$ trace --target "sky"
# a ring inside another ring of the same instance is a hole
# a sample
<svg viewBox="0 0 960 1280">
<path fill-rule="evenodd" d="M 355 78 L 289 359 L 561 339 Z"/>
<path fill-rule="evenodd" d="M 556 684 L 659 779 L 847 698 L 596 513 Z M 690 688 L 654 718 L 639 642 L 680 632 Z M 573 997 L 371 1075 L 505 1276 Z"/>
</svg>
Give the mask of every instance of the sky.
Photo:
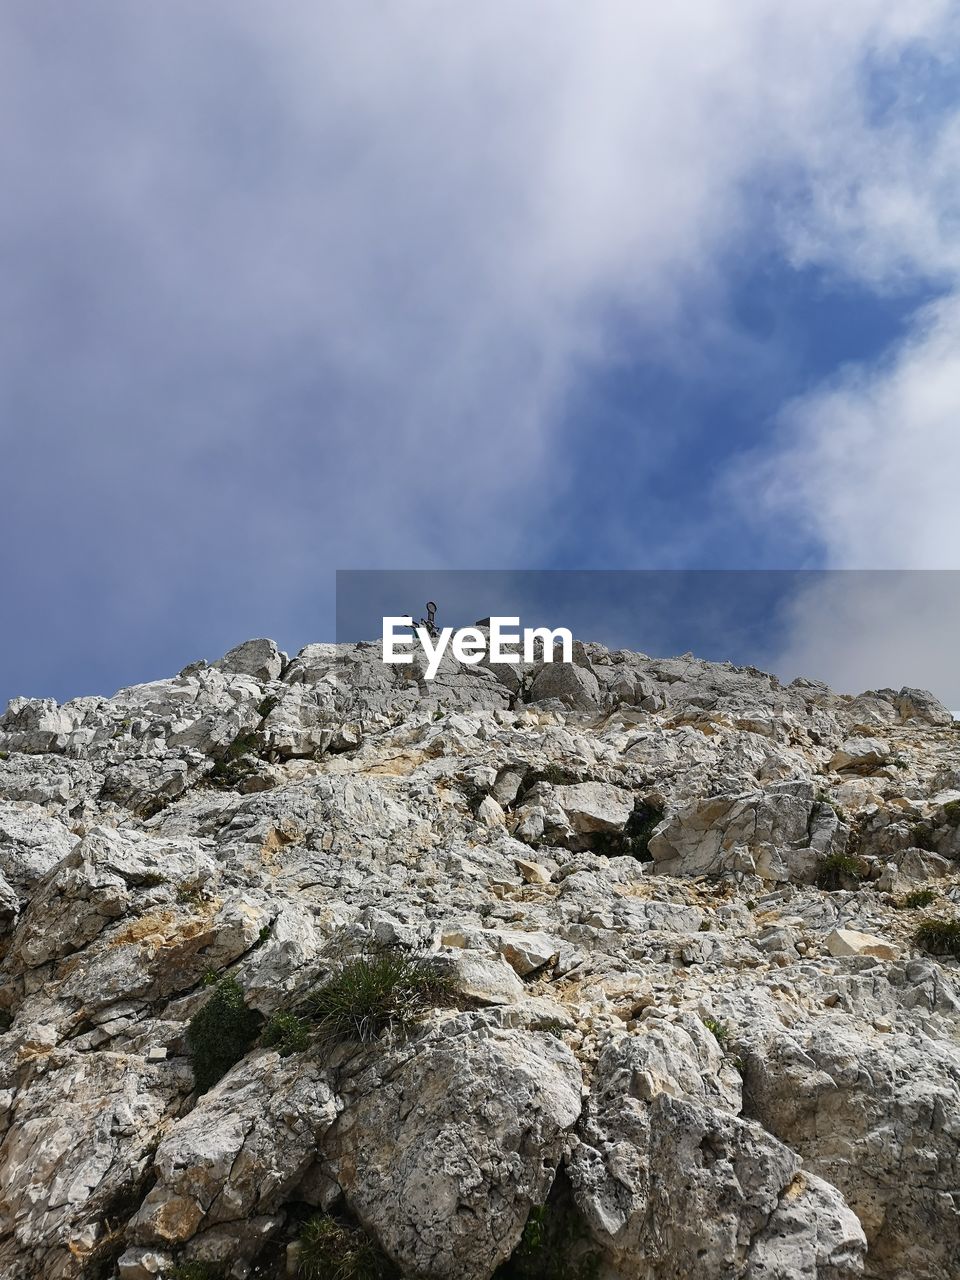
<svg viewBox="0 0 960 1280">
<path fill-rule="evenodd" d="M 14 0 L 0 10 L 0 697 L 71 697 L 162 676 L 259 634 L 289 650 L 333 635 L 337 568 L 942 570 L 960 568 L 960 429 L 960 8 L 946 1 L 684 0 L 658 7 L 621 0 L 492 0 L 483 6 L 416 0 L 266 6 L 257 1 Z M 944 645 L 960 615 L 957 593 L 919 589 L 929 579 L 901 573 L 838 592 L 836 576 L 804 579 L 769 661 L 849 687 L 927 683 L 960 710 L 960 681 Z"/>
</svg>

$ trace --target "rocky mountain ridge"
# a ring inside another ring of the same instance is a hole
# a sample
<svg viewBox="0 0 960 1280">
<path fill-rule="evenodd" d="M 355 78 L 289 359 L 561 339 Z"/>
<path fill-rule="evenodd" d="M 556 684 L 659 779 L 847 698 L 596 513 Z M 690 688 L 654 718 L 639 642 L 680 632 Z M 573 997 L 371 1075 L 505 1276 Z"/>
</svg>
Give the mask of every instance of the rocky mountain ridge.
<svg viewBox="0 0 960 1280">
<path fill-rule="evenodd" d="M 309 1275 L 313 1237 L 327 1225 L 368 1240 L 384 1268 L 437 1280 L 597 1275 L 602 1280 L 794 1280 L 947 1280 L 960 1274 L 960 985 L 948 925 L 960 919 L 960 726 L 933 696 L 917 688 L 839 696 L 817 681 L 781 682 L 755 669 L 576 645 L 573 664 L 465 667 L 446 657 L 433 683 L 417 668 L 384 667 L 376 645 L 309 645 L 292 659 L 258 639 L 169 679 L 67 703 L 15 698 L 0 721 L 0 1002 L 7 1027 L 0 1039 L 0 1273 L 9 1280 Z M 304 1013 L 306 996 L 336 980 L 356 957 L 403 954 L 443 975 L 445 991 L 408 1026 L 329 1045 Z M 230 1028 L 249 1018 L 251 1031 L 210 1087 L 198 1087 L 198 1013 L 221 1005 Z"/>
</svg>

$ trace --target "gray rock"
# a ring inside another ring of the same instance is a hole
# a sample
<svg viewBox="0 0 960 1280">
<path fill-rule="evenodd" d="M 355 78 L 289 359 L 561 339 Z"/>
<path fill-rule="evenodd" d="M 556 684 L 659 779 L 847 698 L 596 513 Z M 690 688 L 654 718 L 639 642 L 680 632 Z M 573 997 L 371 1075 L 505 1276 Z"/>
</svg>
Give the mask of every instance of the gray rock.
<svg viewBox="0 0 960 1280">
<path fill-rule="evenodd" d="M 864 737 L 852 737 L 846 739 L 830 759 L 830 767 L 837 770 L 868 770 L 878 768 L 890 758 L 891 753 L 889 745 L 880 739 Z"/>
<path fill-rule="evenodd" d="M 165 1113 L 177 1086 L 168 1069 L 114 1053 L 78 1053 L 70 1049 L 54 1049 L 45 1034 L 20 1033 L 15 1062 L 31 1086 L 19 1090 L 0 1151 L 0 1271 L 5 1277 L 31 1274 L 25 1263 L 32 1255 L 38 1259 L 32 1274 L 51 1278 L 76 1275 L 80 1259 L 96 1249 L 112 1204 L 147 1174 Z"/>
<path fill-rule="evenodd" d="M 337 1116 L 338 1105 L 318 1065 L 298 1058 L 282 1059 L 272 1050 L 243 1061 L 197 1101 L 197 1105 L 167 1133 L 158 1147 L 153 1164 L 158 1178 L 132 1222 L 132 1234 L 142 1242 L 181 1245 L 214 1224 L 240 1222 L 276 1208 L 289 1198 L 316 1158 L 318 1144 Z"/>
<path fill-rule="evenodd" d="M 12 889 L 29 895 L 43 877 L 65 858 L 76 845 L 79 838 L 61 822 L 52 818 L 37 804 L 0 801 L 0 864 L 5 878 Z"/>
<path fill-rule="evenodd" d="M 906 687 L 901 689 L 895 700 L 895 706 L 902 720 L 909 722 L 913 721 L 936 726 L 946 726 L 953 723 L 952 713 L 932 694 L 926 690 Z"/>
<path fill-rule="evenodd" d="M 835 1187 L 802 1172 L 800 1157 L 757 1125 L 736 1116 L 738 1088 L 723 1082 L 723 1055 L 704 1027 L 692 1022 L 683 1027 L 667 1026 L 610 1042 L 601 1056 L 594 1086 L 569 1167 L 577 1202 L 609 1266 L 626 1280 L 695 1275 L 709 1278 L 791 1276 L 835 1280 L 862 1275 L 865 1243 L 859 1224 Z"/>
<path fill-rule="evenodd" d="M 466 1028 L 457 1036 L 432 1039 L 386 1059 L 359 1081 L 324 1150 L 350 1207 L 402 1269 L 434 1280 L 484 1280 L 516 1247 L 530 1209 L 545 1200 L 569 1130 L 580 1115 L 581 1072 L 570 1050 L 552 1036 L 510 1031 L 481 1035 Z"/>
<path fill-rule="evenodd" d="M 839 697 L 817 681 L 781 682 L 756 669 L 577 645 L 570 666 L 523 665 L 506 685 L 498 672 L 445 659 L 434 681 L 380 664 L 377 645 L 307 645 L 289 664 L 270 641 L 253 641 L 219 660 L 103 698 L 13 701 L 0 719 L 0 1271 L 9 1280 L 80 1280 L 118 1253 L 117 1277 L 145 1280 L 185 1260 L 209 1260 L 241 1277 L 266 1242 L 282 1251 L 305 1206 L 350 1209 L 407 1273 L 487 1280 L 515 1246 L 530 1208 L 545 1201 L 560 1163 L 568 1171 L 551 1193 L 584 1255 L 600 1252 L 604 1280 L 684 1280 L 694 1275 L 837 1280 L 864 1272 L 872 1280 L 954 1280 L 957 1233 L 960 970 L 952 957 L 919 957 L 913 934 L 925 910 L 902 903 L 911 885 L 931 884 L 936 914 L 955 914 L 960 900 L 960 741 L 933 702 L 906 689 Z M 231 976 L 261 1015 L 305 1009 L 309 992 L 359 952 L 380 948 L 426 954 L 453 978 L 451 993 L 429 992 L 412 1025 L 322 1052 L 316 1036 L 285 1060 L 255 1042 L 214 1089 L 197 1098 L 186 1027 L 208 996 L 205 975 Z M 821 858 L 849 849 L 867 876 L 833 892 L 816 886 Z M 644 848 L 637 822 L 645 808 L 665 815 Z M 883 940 L 878 948 L 835 944 L 859 933 Z"/>
<path fill-rule="evenodd" d="M 533 679 L 529 692 L 529 701 L 533 703 L 557 698 L 565 707 L 589 715 L 599 712 L 600 699 L 599 684 L 595 675 L 587 668 L 571 663 L 552 662 L 543 665 Z"/>
<path fill-rule="evenodd" d="M 960 1172 L 960 1053 L 954 1045 L 919 1035 L 865 1035 L 846 1020 L 821 1021 L 797 1038 L 769 1025 L 757 1047 L 745 1055 L 745 1109 L 802 1156 L 808 1169 L 838 1186 L 858 1217 L 869 1242 L 867 1275 L 884 1277 L 920 1275 L 949 1280 L 960 1252 L 960 1214 L 946 1211 Z M 937 1223 L 936 1231 L 918 1232 L 917 1223 Z"/>
<path fill-rule="evenodd" d="M 227 672 L 251 676 L 262 684 L 279 679 L 286 657 L 277 648 L 275 643 L 268 639 L 253 639 L 236 646 L 214 664 L 217 669 Z"/>
<path fill-rule="evenodd" d="M 661 871 L 676 875 L 710 874 L 728 870 L 755 873 L 768 880 L 780 881 L 792 879 L 807 883 L 813 880 L 818 857 L 845 848 L 847 829 L 830 806 L 817 801 L 812 783 L 800 781 L 776 784 L 763 791 L 736 795 L 722 794 L 684 802 L 656 828 L 648 843 L 649 852 Z"/>
<path fill-rule="evenodd" d="M 586 782 L 553 788 L 552 797 L 562 810 L 574 831 L 581 833 L 606 832 L 618 832 L 622 830 L 634 807 L 634 797 L 630 792 L 608 784 L 597 782 Z"/>
</svg>

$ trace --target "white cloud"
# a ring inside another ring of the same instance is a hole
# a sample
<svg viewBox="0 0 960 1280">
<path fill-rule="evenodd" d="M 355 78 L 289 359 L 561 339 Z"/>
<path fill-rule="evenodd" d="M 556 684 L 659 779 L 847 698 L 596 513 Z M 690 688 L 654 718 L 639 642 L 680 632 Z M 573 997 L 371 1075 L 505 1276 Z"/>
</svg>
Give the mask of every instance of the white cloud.
<svg viewBox="0 0 960 1280">
<path fill-rule="evenodd" d="M 957 425 L 960 402 L 960 294 L 923 311 L 909 339 L 876 366 L 847 368 L 832 384 L 800 399 L 783 412 L 777 446 L 770 456 L 738 473 L 746 501 L 762 503 L 767 520 L 793 524 L 823 547 L 831 567 L 947 569 L 960 567 L 960 522 L 957 517 L 957 477 L 960 473 L 960 432 Z"/>
<path fill-rule="evenodd" d="M 798 587 L 783 607 L 788 641 L 765 659 L 765 664 L 788 680 L 799 674 L 825 680 L 837 691 L 856 694 L 866 689 L 918 687 L 930 689 L 960 718 L 960 669 L 956 660 L 960 647 L 960 571 L 855 571 L 817 574 Z"/>
<path fill-rule="evenodd" d="M 136 10 L 109 2 L 85 17 L 82 44 L 58 43 L 49 17 L 4 17 L 7 174 L 19 196 L 5 203 L 4 240 L 28 249 L 22 293 L 72 282 L 92 290 L 81 378 L 116 380 L 116 345 L 129 345 L 128 326 L 143 323 L 157 347 L 133 353 L 165 395 L 196 347 L 242 384 L 284 374 L 261 366 L 281 357 L 315 365 L 339 391 L 339 407 L 315 425 L 345 483 L 367 495 L 368 507 L 389 501 L 398 481 L 437 510 L 452 556 L 464 555 L 482 522 L 464 518 L 460 494 L 466 485 L 503 516 L 528 489 L 533 467 L 562 471 L 562 452 L 551 448 L 558 401 L 575 372 L 604 354 L 603 315 L 612 304 L 628 308 L 655 341 L 670 345 L 671 318 L 691 304 L 709 306 L 720 257 L 742 236 L 758 236 L 743 188 L 760 173 L 787 173 L 798 191 L 815 191 L 804 216 L 783 210 L 796 251 L 827 257 L 850 239 L 879 239 L 872 255 L 890 257 L 878 195 L 864 192 L 838 212 L 832 192 L 859 151 L 897 180 L 909 150 L 903 137 L 872 132 L 865 118 L 863 58 L 892 58 L 910 40 L 942 41 L 948 6 L 932 2 L 892 7 L 883 0 L 785 5 L 707 0 L 661 7 L 563 2 L 454 6 L 428 1 L 330 7 L 297 2 L 277 8 L 232 0 Z M 192 460 L 197 442 L 252 434 L 270 407 L 243 403 L 215 401 L 201 431 L 176 402 L 164 429 L 174 450 Z M 73 227 L 46 266 L 37 256 L 68 214 Z M 918 191 L 915 161 L 885 205 Z M 492 555 L 527 545 L 488 533 Z M 78 255 L 102 254 L 99 283 Z M 430 531 L 410 549 L 429 555 Z"/>
<path fill-rule="evenodd" d="M 960 716 L 960 527 L 957 478 L 960 473 L 960 289 L 956 281 L 958 242 L 948 236 L 924 235 L 935 208 L 942 224 L 950 211 L 925 190 L 918 176 L 915 207 L 906 218 L 904 240 L 892 245 L 886 261 L 896 269 L 906 260 L 955 279 L 943 299 L 915 316 L 907 337 L 874 363 L 851 366 L 784 409 L 771 443 L 751 460 L 737 460 L 728 479 L 742 510 L 751 512 L 760 537 L 772 536 L 802 559 L 814 546 L 818 562 L 850 573 L 826 574 L 806 584 L 789 605 L 788 640 L 768 661 L 778 672 L 814 675 L 846 691 L 916 683 L 932 689 Z M 864 259 L 869 272 L 880 257 L 887 226 L 881 218 L 877 241 L 851 260 Z"/>
</svg>

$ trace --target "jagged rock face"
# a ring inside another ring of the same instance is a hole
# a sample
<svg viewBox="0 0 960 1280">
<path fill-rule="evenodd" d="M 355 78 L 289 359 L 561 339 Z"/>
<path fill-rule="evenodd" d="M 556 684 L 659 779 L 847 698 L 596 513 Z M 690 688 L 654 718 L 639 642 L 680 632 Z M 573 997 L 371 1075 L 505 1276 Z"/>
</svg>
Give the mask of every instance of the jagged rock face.
<svg viewBox="0 0 960 1280">
<path fill-rule="evenodd" d="M 453 1025 L 440 1037 L 399 1053 L 397 1062 L 389 1055 L 348 1088 L 346 1108 L 325 1151 L 331 1173 L 358 1219 L 372 1229 L 388 1252 L 415 1275 L 445 1280 L 484 1280 L 517 1246 L 530 1210 L 545 1201 L 563 1151 L 564 1139 L 579 1119 L 581 1107 L 581 1069 L 569 1048 L 547 1033 L 463 1028 Z"/>
<path fill-rule="evenodd" d="M 872 1268 L 877 1274 L 948 1275 L 960 1256 L 960 1214 L 954 1199 L 960 1176 L 960 1050 L 956 1044 L 901 1032 L 869 1038 L 845 1019 L 797 1037 L 771 1028 L 748 1058 L 746 1070 L 747 1109 L 806 1159 L 808 1166 L 832 1181 L 843 1192 L 871 1240 Z"/>
<path fill-rule="evenodd" d="M 773 1275 L 843 1278 L 861 1276 L 866 1242 L 860 1224 L 835 1187 L 801 1170 L 802 1158 L 758 1125 L 740 1117 L 740 1082 L 706 1027 L 691 1016 L 685 1022 L 657 1028 L 649 1034 L 614 1041 L 603 1051 L 582 1127 L 583 1137 L 571 1159 L 571 1175 L 580 1207 L 620 1276 L 634 1280 L 696 1276 L 716 1280 L 733 1275 L 757 1279 Z"/>
<path fill-rule="evenodd" d="M 0 719 L 0 1005 L 10 1026 L 0 1035 L 0 1274 L 13 1280 L 142 1280 L 203 1259 L 234 1277 L 278 1277 L 296 1271 L 296 1240 L 310 1212 L 338 1214 L 360 1225 L 406 1276 L 486 1280 L 517 1246 L 530 1212 L 563 1186 L 564 1240 L 605 1279 L 950 1280 L 960 1256 L 960 986 L 955 958 L 921 954 L 912 935 L 924 916 L 960 917 L 960 730 L 933 696 L 914 688 L 840 697 L 812 680 L 785 686 L 757 670 L 577 646 L 571 666 L 464 667 L 446 655 L 432 683 L 420 667 L 383 667 L 376 646 L 310 645 L 291 660 L 264 639 L 164 680 L 66 704 L 17 698 Z M 287 1057 L 256 1026 L 278 1012 L 292 1013 L 352 955 L 395 948 L 430 957 L 447 991 L 405 1028 L 334 1047 L 307 1024 Z M 219 1083 L 197 1092 L 188 1024 L 211 997 L 210 979 L 229 977 L 258 1018 Z M 923 887 L 933 904 L 904 907 L 904 895 Z"/>
<path fill-rule="evenodd" d="M 279 1058 L 275 1052 L 254 1056 L 241 1070 L 232 1071 L 167 1132 L 155 1153 L 154 1166 L 158 1179 L 131 1221 L 131 1236 L 137 1240 L 169 1246 L 193 1238 L 201 1225 L 207 1229 L 223 1224 L 243 1224 L 257 1215 L 274 1211 L 295 1191 L 315 1161 L 319 1144 L 335 1119 L 340 1105 L 317 1064 Z"/>
<path fill-rule="evenodd" d="M 688 801 L 659 827 L 649 843 L 649 850 L 662 872 L 694 874 L 718 873 L 726 870 L 759 872 L 766 880 L 812 882 L 815 877 L 817 860 L 825 854 L 845 851 L 848 828 L 840 822 L 832 806 L 817 801 L 813 784 L 807 781 L 775 783 L 765 790 L 741 795 L 720 795 Z"/>
</svg>

